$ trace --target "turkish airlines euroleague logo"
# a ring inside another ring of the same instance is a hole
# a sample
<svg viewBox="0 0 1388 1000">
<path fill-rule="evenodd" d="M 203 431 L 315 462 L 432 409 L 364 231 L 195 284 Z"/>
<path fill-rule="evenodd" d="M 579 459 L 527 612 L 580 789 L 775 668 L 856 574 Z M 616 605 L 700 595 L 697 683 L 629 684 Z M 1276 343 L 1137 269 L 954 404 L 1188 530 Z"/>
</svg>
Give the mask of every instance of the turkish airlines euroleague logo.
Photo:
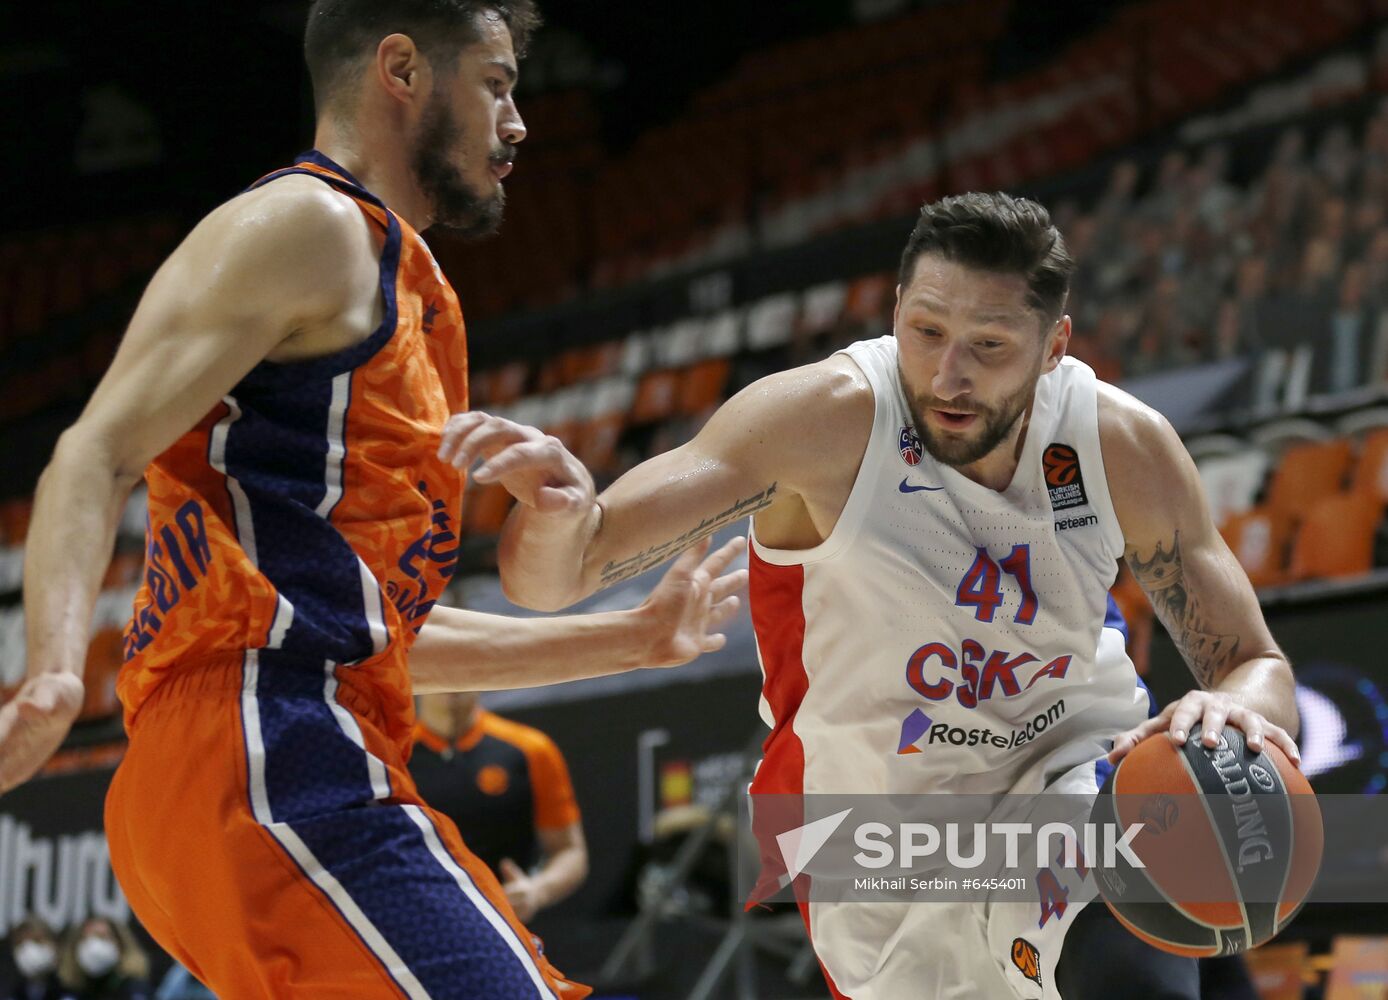
<svg viewBox="0 0 1388 1000">
<path fill-rule="evenodd" d="M 1088 501 L 1084 488 L 1077 452 L 1072 446 L 1053 442 L 1043 452 L 1043 469 L 1052 507 L 1055 511 L 1086 505 Z"/>
<path fill-rule="evenodd" d="M 1039 986 L 1041 985 L 1040 958 L 1038 949 L 1024 938 L 1018 937 L 1012 942 L 1011 957 L 1013 964 L 1022 974 L 1025 978 L 1034 982 Z"/>
</svg>

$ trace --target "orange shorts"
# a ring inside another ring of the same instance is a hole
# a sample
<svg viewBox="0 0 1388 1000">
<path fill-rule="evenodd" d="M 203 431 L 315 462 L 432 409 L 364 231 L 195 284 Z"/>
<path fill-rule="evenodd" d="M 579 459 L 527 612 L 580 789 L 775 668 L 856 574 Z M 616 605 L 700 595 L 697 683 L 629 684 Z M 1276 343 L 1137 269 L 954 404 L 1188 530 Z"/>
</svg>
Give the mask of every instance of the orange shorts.
<svg viewBox="0 0 1388 1000">
<path fill-rule="evenodd" d="M 129 750 L 115 776 L 106 803 L 106 827 L 113 867 L 137 916 L 157 941 L 220 996 L 233 1000 L 262 997 L 363 998 L 548 998 L 576 1000 L 590 991 L 567 981 L 542 957 L 538 941 L 519 923 L 492 873 L 466 849 L 453 822 L 423 804 L 370 699 L 354 689 L 350 668 L 318 664 L 262 649 L 228 661 L 187 666 L 154 691 L 133 722 Z"/>
</svg>

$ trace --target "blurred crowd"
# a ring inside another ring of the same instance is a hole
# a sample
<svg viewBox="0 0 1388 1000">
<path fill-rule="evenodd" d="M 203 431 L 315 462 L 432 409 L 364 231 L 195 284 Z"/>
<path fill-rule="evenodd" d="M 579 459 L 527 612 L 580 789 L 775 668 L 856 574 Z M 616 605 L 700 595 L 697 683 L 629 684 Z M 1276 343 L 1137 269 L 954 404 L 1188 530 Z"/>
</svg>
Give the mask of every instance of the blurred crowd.
<svg viewBox="0 0 1388 1000">
<path fill-rule="evenodd" d="M 1057 220 L 1079 262 L 1071 299 L 1079 352 L 1110 377 L 1127 377 L 1205 361 L 1254 356 L 1269 348 L 1314 344 L 1320 357 L 1317 388 L 1334 393 L 1362 383 L 1369 368 L 1381 367 L 1378 318 L 1388 299 L 1388 105 L 1368 119 L 1358 143 L 1349 124 L 1334 124 L 1311 142 L 1302 128 L 1288 127 L 1281 134 L 1263 168 L 1243 187 L 1230 182 L 1228 148 L 1214 144 L 1194 155 L 1171 150 L 1161 160 L 1152 183 L 1139 195 L 1139 170 L 1130 160 L 1117 164 L 1099 201 L 1087 212 L 1071 201 L 1056 207 Z"/>
<path fill-rule="evenodd" d="M 148 985 L 149 959 L 126 924 L 102 917 L 93 917 L 73 926 L 60 938 L 39 918 L 31 916 L 16 926 L 10 936 L 16 980 L 3 995 L 9 1000 L 147 1000 L 153 996 Z"/>
</svg>

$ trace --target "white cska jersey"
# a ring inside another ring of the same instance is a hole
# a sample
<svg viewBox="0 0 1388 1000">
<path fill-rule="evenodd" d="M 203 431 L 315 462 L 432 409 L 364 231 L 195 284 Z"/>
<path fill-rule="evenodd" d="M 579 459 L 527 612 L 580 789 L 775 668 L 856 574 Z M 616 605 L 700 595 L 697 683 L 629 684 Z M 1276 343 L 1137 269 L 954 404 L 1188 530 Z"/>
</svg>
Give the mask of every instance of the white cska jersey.
<svg viewBox="0 0 1388 1000">
<path fill-rule="evenodd" d="M 1013 481 L 1004 492 L 992 490 L 937 462 L 922 448 L 898 380 L 896 338 L 888 336 L 845 349 L 872 386 L 876 403 L 872 431 L 847 503 L 829 538 L 810 550 L 773 550 L 751 539 L 751 611 L 764 677 L 762 715 L 772 731 L 751 788 L 753 794 L 1096 793 L 1108 770 L 1103 758 L 1113 737 L 1149 716 L 1149 698 L 1126 654 L 1123 621 L 1108 594 L 1125 546 L 1109 494 L 1098 432 L 1096 375 L 1070 358 L 1039 380 L 1029 428 Z M 1050 917 L 1021 902 L 983 908 L 976 919 L 962 915 L 955 904 L 822 903 L 806 910 L 812 941 L 839 998 L 887 1000 L 905 996 L 956 998 L 985 996 L 1054 998 L 1053 972 L 1063 937 L 1079 905 Z M 1008 956 L 1022 936 L 1040 952 L 1040 982 L 1021 976 Z"/>
<path fill-rule="evenodd" d="M 1013 482 L 1001 493 L 976 483 L 923 451 L 898 380 L 896 338 L 888 336 L 845 349 L 872 385 L 876 403 L 872 432 L 848 501 L 829 538 L 812 550 L 774 550 L 752 540 L 751 608 L 764 675 L 763 718 L 773 728 L 753 792 L 864 793 L 1093 791 L 1097 786 L 1052 788 L 1059 776 L 1106 753 L 1106 740 L 1148 717 L 1148 696 L 1126 654 L 1122 621 L 1108 594 L 1124 549 L 1121 532 L 1110 500 L 1098 436 L 1096 378 L 1090 367 L 1068 358 L 1039 380 L 1030 425 Z"/>
</svg>

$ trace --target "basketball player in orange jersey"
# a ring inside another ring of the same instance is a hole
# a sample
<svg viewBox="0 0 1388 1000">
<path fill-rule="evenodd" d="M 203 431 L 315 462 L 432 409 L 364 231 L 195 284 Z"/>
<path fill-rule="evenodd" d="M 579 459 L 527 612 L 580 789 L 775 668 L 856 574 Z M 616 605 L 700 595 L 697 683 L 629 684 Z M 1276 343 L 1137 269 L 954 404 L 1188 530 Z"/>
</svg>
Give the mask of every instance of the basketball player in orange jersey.
<svg viewBox="0 0 1388 1000">
<path fill-rule="evenodd" d="M 136 914 L 158 941 L 221 997 L 455 998 L 580 997 L 588 992 L 562 979 L 514 915 L 494 877 L 466 851 L 454 825 L 422 803 L 405 768 L 413 728 L 412 692 L 525 686 L 688 660 L 723 643 L 715 628 L 734 611 L 741 574 L 725 574 L 737 547 L 680 561 L 639 609 L 578 618 L 518 621 L 434 606 L 455 564 L 462 476 L 437 454 L 448 414 L 466 408 L 466 358 L 460 305 L 417 232 L 436 222 L 481 235 L 501 220 L 503 181 L 525 129 L 512 97 L 517 53 L 538 20 L 531 0 L 317 0 L 310 12 L 305 46 L 318 106 L 316 149 L 208 215 L 157 272 L 110 369 L 77 423 L 63 435 L 39 486 L 26 559 L 27 680 L 0 715 L 0 791 L 32 775 L 61 740 L 82 699 L 81 675 L 90 616 L 124 497 L 143 472 L 150 491 L 146 575 L 126 637 L 127 663 L 118 681 L 131 743 L 108 794 L 106 828 L 114 867 Z M 525 498 L 545 511 L 587 501 L 584 491 L 535 482 Z"/>
<path fill-rule="evenodd" d="M 717 528 L 752 514 L 750 600 L 765 682 L 762 710 L 770 729 L 752 793 L 854 793 L 1095 794 L 1113 763 L 1142 739 L 1164 730 L 1179 745 L 1191 734 L 1213 747 L 1225 722 L 1241 728 L 1255 751 L 1269 740 L 1297 761 L 1293 672 L 1267 630 L 1253 588 L 1211 522 L 1196 469 L 1168 422 L 1065 355 L 1072 325 L 1064 309 L 1073 262 L 1043 207 L 1004 195 L 969 194 L 926 205 L 902 255 L 892 335 L 854 345 L 827 360 L 761 380 L 726 403 L 690 443 L 641 464 L 596 498 L 587 472 L 532 430 L 476 411 L 452 418 L 443 452 L 461 468 L 481 457 L 478 480 L 501 483 L 524 499 L 537 478 L 583 493 L 584 503 L 560 511 L 519 503 L 507 524 L 500 547 L 502 580 L 513 600 L 554 609 L 662 561 Z M 1199 996 L 1195 962 L 1156 950 L 1122 929 L 1103 906 L 1067 905 L 1059 883 L 1034 903 L 802 902 L 810 935 L 836 997 L 869 1000 L 1011 996 L 1071 1000 Z M 1107 594 L 1124 557 L 1194 672 L 1198 687 L 1147 721 L 1148 697 L 1123 649 L 1122 621 Z"/>
</svg>

